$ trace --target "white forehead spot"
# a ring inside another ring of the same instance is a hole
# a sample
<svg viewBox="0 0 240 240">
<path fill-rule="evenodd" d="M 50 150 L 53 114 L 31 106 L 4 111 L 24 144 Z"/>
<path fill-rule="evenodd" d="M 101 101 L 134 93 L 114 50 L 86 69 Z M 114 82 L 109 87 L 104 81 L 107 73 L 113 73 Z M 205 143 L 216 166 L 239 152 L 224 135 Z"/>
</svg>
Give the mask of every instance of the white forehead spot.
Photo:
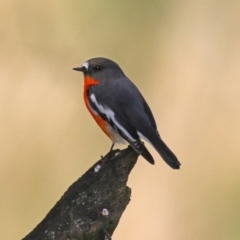
<svg viewBox="0 0 240 240">
<path fill-rule="evenodd" d="M 84 62 L 83 65 L 88 71 L 89 63 L 88 62 Z"/>
</svg>

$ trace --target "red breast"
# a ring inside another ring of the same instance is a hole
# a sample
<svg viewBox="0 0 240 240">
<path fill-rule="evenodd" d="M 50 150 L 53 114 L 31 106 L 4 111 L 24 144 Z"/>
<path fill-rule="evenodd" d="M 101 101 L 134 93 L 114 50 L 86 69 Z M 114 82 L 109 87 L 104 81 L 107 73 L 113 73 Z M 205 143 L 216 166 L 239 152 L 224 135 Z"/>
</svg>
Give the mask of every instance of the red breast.
<svg viewBox="0 0 240 240">
<path fill-rule="evenodd" d="M 98 114 L 96 115 L 91 109 L 89 105 L 88 96 L 87 91 L 88 93 L 88 90 L 91 86 L 99 84 L 99 81 L 95 80 L 97 79 L 92 78 L 89 76 L 85 76 L 84 79 L 84 92 L 83 96 L 84 98 L 85 104 L 87 108 L 91 114 L 92 116 L 103 131 L 113 142 L 115 140 L 114 136 L 109 132 L 108 127 L 108 123 L 104 120 Z"/>
</svg>

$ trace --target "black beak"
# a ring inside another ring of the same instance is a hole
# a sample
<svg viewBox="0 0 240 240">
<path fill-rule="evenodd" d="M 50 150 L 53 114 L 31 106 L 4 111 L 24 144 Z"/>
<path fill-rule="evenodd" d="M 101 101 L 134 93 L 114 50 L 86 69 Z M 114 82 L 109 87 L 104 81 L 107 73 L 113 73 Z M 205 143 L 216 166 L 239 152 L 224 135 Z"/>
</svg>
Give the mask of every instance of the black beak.
<svg viewBox="0 0 240 240">
<path fill-rule="evenodd" d="M 77 68 L 73 68 L 73 70 L 78 71 L 85 72 L 83 73 L 87 72 L 87 69 L 84 67 L 75 67 Z"/>
</svg>

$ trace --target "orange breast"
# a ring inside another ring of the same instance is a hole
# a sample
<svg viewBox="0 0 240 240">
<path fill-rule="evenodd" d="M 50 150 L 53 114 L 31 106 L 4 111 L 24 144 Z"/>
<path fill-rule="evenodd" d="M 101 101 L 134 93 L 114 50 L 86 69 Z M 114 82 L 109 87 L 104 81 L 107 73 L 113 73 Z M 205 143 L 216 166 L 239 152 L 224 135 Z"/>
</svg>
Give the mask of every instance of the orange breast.
<svg viewBox="0 0 240 240">
<path fill-rule="evenodd" d="M 97 114 L 94 113 L 91 109 L 89 105 L 89 103 L 87 93 L 88 89 L 93 85 L 96 85 L 100 83 L 95 79 L 92 78 L 88 76 L 87 75 L 84 79 L 84 95 L 83 93 L 85 104 L 90 113 L 95 120 L 96 122 L 107 136 L 113 141 L 114 141 L 114 137 L 110 132 L 108 127 L 108 123 L 104 120 Z"/>
</svg>

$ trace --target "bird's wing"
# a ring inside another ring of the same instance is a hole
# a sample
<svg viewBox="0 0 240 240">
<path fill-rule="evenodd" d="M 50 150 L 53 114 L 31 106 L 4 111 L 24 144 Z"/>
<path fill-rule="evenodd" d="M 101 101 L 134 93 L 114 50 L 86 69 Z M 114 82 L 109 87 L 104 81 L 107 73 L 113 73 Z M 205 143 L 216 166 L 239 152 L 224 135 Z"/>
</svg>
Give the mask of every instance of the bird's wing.
<svg viewBox="0 0 240 240">
<path fill-rule="evenodd" d="M 114 128 L 134 149 L 151 163 L 153 164 L 154 162 L 153 158 L 144 145 L 141 141 L 139 137 L 138 131 L 134 125 L 135 124 L 139 125 L 139 121 L 142 122 L 141 116 L 138 116 L 138 112 L 145 111 L 142 101 L 142 97 L 139 99 L 137 109 L 134 109 L 134 103 L 131 101 L 136 101 L 135 96 L 129 93 L 136 90 L 134 88 L 129 91 L 129 89 L 119 89 L 123 86 L 110 85 L 110 87 L 108 83 L 108 90 L 104 84 L 100 84 L 91 87 L 88 92 L 88 100 L 91 108 Z M 133 113 L 137 112 L 136 115 Z M 149 123 L 151 122 L 149 119 Z"/>
<path fill-rule="evenodd" d="M 132 147 L 148 161 L 153 164 L 154 161 L 151 155 L 140 139 L 140 137 L 148 141 L 159 153 L 167 164 L 176 169 L 180 168 L 180 163 L 174 154 L 161 139 L 158 133 L 155 121 L 151 111 L 149 107 L 141 94 L 134 84 L 127 79 L 119 79 L 119 81 L 115 80 L 106 84 L 95 85 L 90 88 L 88 93 L 89 103 L 93 110 L 95 111 L 113 127 Z"/>
<path fill-rule="evenodd" d="M 131 81 L 126 78 L 115 80 L 102 84 L 92 86 L 89 90 L 88 96 L 90 104 L 94 110 L 98 112 L 101 116 L 109 121 L 113 121 L 117 127 L 119 123 L 124 129 L 126 129 L 130 138 L 136 139 L 139 136 L 138 132 L 141 132 L 144 136 L 145 132 L 147 134 L 150 130 L 157 133 L 157 127 L 152 113 L 148 105 L 139 91 L 136 87 Z"/>
</svg>

